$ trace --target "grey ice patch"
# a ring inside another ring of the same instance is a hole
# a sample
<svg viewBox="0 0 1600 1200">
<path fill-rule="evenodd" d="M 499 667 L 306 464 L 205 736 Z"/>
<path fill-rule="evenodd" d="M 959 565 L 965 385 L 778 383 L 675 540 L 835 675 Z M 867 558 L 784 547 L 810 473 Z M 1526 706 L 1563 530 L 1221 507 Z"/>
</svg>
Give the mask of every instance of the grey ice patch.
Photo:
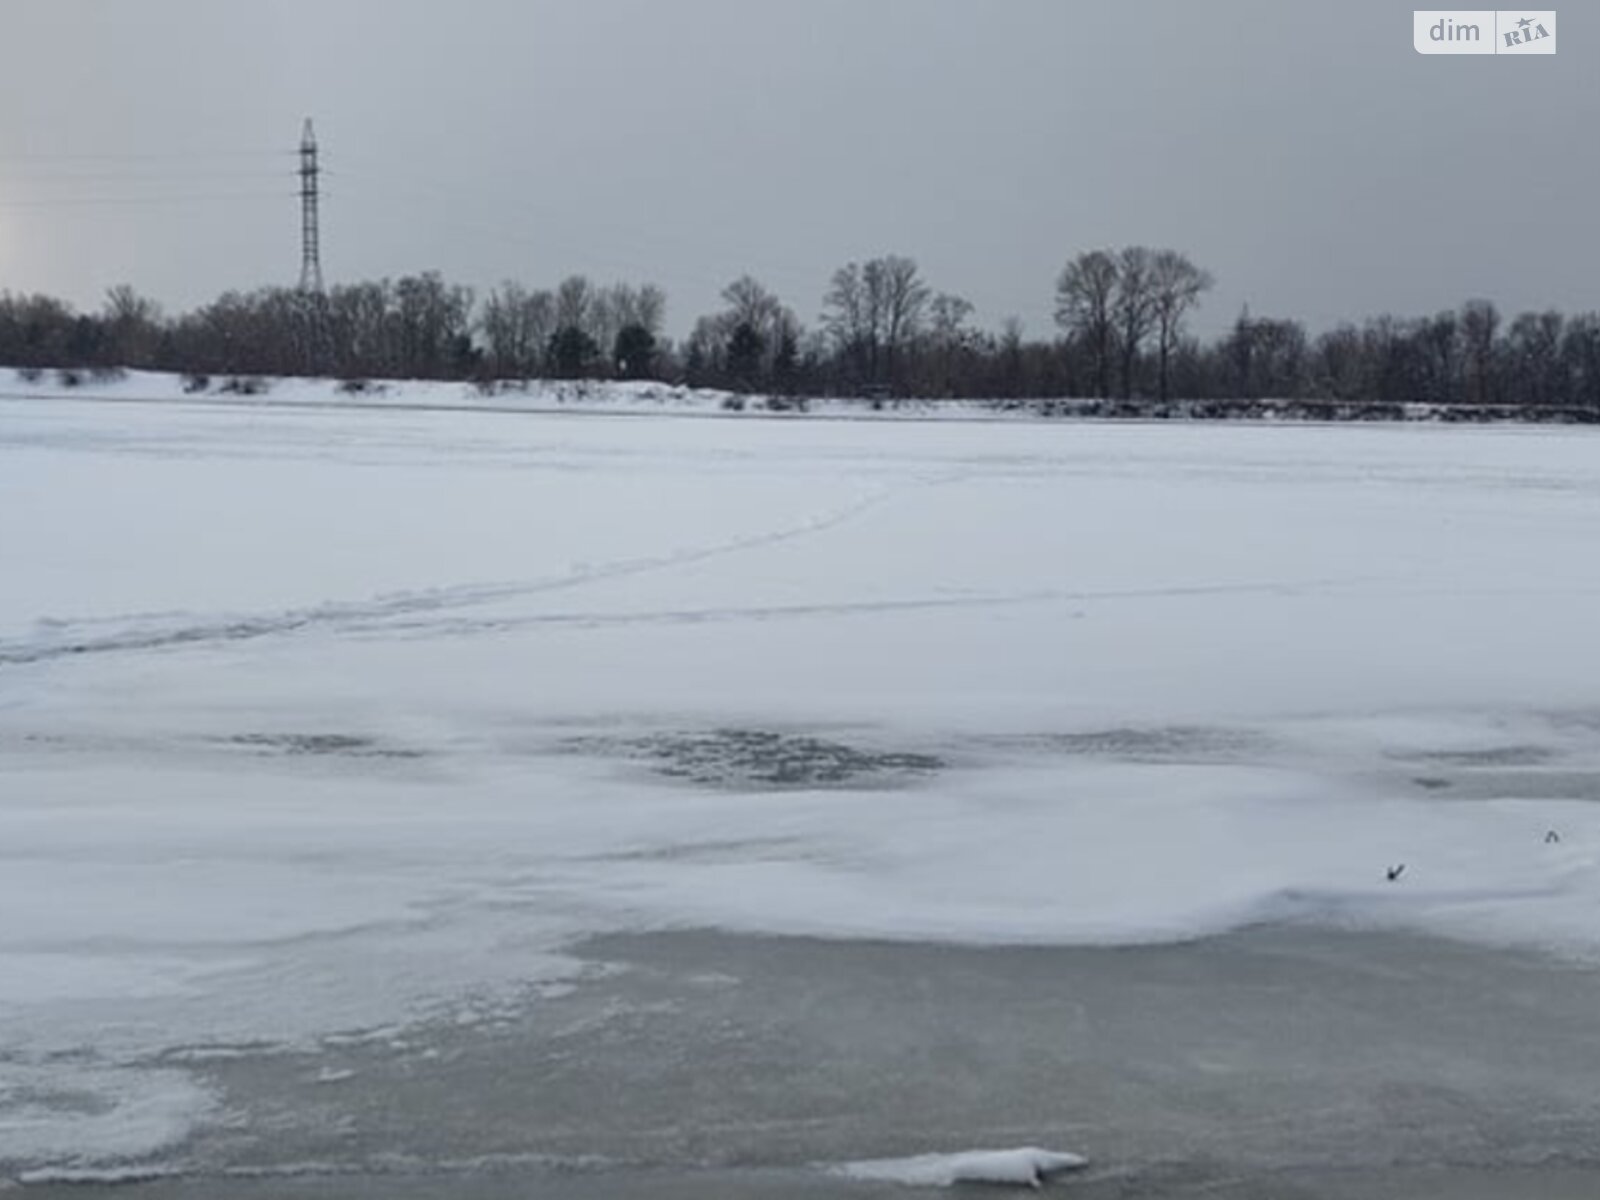
<svg viewBox="0 0 1600 1200">
<path fill-rule="evenodd" d="M 1475 801 L 1561 801 L 1600 802 L 1600 771 L 1550 770 L 1480 769 L 1463 774 L 1448 782 L 1450 799 Z"/>
<path fill-rule="evenodd" d="M 1262 752 L 1269 744 L 1264 736 L 1251 730 L 1204 726 L 1162 726 L 1146 728 L 1129 727 L 1077 732 L 1035 734 L 1006 740 L 1007 744 L 1051 753 L 1137 762 L 1204 761 L 1230 761 Z"/>
<path fill-rule="evenodd" d="M 224 739 L 229 744 L 262 753 L 292 756 L 334 756 L 391 759 L 414 759 L 424 757 L 421 751 L 386 745 L 373 738 L 360 735 L 332 733 L 321 734 L 299 733 L 246 733 Z"/>
<path fill-rule="evenodd" d="M 805 853 L 809 843 L 797 838 L 768 838 L 762 839 L 716 840 L 605 856 L 611 861 L 673 862 L 706 865 L 760 861 L 789 861 Z"/>
<path fill-rule="evenodd" d="M 1600 709 L 1566 709 L 1539 714 L 1556 732 L 1587 746 L 1593 746 L 1600 737 Z"/>
<path fill-rule="evenodd" d="M 765 730 L 721 729 L 703 733 L 669 733 L 630 738 L 581 738 L 565 743 L 574 752 L 603 756 L 617 756 L 648 763 L 657 773 L 708 787 L 778 789 L 900 785 L 944 768 L 943 760 L 928 754 L 864 749 L 816 737 Z"/>
<path fill-rule="evenodd" d="M 1393 752 L 1390 756 L 1401 760 L 1467 769 L 1503 767 L 1531 767 L 1543 765 L 1559 757 L 1556 751 L 1547 747 L 1528 744 L 1514 744 L 1473 749 L 1460 749 Z"/>
</svg>

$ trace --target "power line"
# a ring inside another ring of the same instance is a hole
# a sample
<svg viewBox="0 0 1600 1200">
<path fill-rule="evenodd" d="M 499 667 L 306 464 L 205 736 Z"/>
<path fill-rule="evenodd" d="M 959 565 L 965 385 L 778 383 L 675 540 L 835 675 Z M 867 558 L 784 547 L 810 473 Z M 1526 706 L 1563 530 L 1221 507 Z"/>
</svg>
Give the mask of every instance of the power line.
<svg viewBox="0 0 1600 1200">
<path fill-rule="evenodd" d="M 611 253 L 587 247 L 566 264 L 566 269 L 580 273 L 590 270 L 647 278 L 656 277 L 665 284 L 687 284 L 717 295 L 738 275 L 751 274 L 765 284 L 774 284 L 798 314 L 805 315 L 826 286 L 833 267 L 816 272 L 771 261 L 759 247 L 719 245 L 713 256 L 727 262 L 727 269 L 676 267 L 664 273 L 658 264 L 665 241 L 637 222 L 599 221 L 591 214 L 586 218 L 585 230 L 596 241 L 621 252 Z M 549 253 L 551 240 L 484 221 L 462 221 L 456 214 L 462 211 L 462 194 L 395 174 L 361 155 L 340 152 L 335 168 L 324 168 L 323 173 L 341 181 L 355 183 L 361 191 L 376 189 L 386 207 L 406 207 L 428 216 L 430 227 L 510 246 L 533 247 Z M 984 322 L 995 328 L 1007 313 L 1038 310 L 1049 305 L 1048 297 L 1008 308 L 1002 304 L 985 305 Z M 1042 323 L 1048 329 L 1052 323 L 1046 318 Z M 356 169 L 343 165 L 354 160 Z"/>
<path fill-rule="evenodd" d="M 132 184 L 149 183 L 166 183 L 176 180 L 191 180 L 195 181 L 284 178 L 284 170 L 227 171 L 103 171 L 60 173 L 21 173 L 0 168 L 0 179 L 26 187 L 41 186 L 72 185 L 87 182 L 116 182 Z"/>
<path fill-rule="evenodd" d="M 282 158 L 292 156 L 298 151 L 275 149 L 270 151 L 180 152 L 45 153 L 20 152 L 8 154 L 0 153 L 0 165 L 11 163 L 131 162 L 158 162 L 192 160 L 198 161 L 211 160 Z"/>
<path fill-rule="evenodd" d="M 255 199 L 281 199 L 296 193 L 276 190 L 221 193 L 187 193 L 164 195 L 110 196 L 90 196 L 18 199 L 0 199 L 0 207 L 9 209 L 28 208 L 56 209 L 82 207 L 99 207 L 138 206 Z"/>
<path fill-rule="evenodd" d="M 441 210 L 458 211 L 461 195 L 386 174 L 381 175 L 342 167 L 324 169 L 323 173 L 336 179 L 377 188 L 385 205 L 410 206 L 414 212 L 426 213 L 432 227 L 500 243 L 549 250 L 550 240 L 481 221 L 467 221 L 440 215 Z M 638 225 L 612 222 L 587 226 L 595 237 L 623 251 L 621 256 L 587 249 L 579 257 L 588 267 L 648 277 L 658 269 L 651 262 L 662 250 L 661 240 L 641 236 Z M 692 282 L 718 293 L 738 274 L 751 273 L 796 292 L 808 290 L 819 282 L 808 274 L 741 255 L 738 265 L 728 273 L 680 269 L 672 272 L 678 280 Z M 350 156 L 341 154 L 340 163 Z"/>
</svg>

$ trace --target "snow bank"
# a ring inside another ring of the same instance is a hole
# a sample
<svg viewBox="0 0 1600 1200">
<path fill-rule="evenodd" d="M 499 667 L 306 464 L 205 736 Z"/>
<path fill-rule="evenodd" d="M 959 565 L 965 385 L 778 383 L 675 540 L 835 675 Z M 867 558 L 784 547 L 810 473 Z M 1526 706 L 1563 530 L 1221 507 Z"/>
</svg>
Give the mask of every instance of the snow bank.
<svg viewBox="0 0 1600 1200">
<path fill-rule="evenodd" d="M 163 372 L 17 371 L 0 367 L 0 398 L 180 403 L 201 406 L 228 406 L 243 411 L 272 407 L 552 413 L 576 411 L 627 414 L 769 415 L 798 413 L 802 406 L 785 398 L 748 397 L 713 389 L 699 389 L 651 381 L 549 381 L 507 382 L 490 386 L 448 381 L 414 380 L 343 381 L 319 378 L 220 375 L 199 380 Z M 870 411 L 861 401 L 805 400 L 805 411 L 858 415 Z M 907 405 L 902 412 L 934 411 L 935 405 Z M 958 408 L 975 413 L 981 406 L 961 404 Z M 951 406 L 940 405 L 937 410 L 955 412 Z"/>
<path fill-rule="evenodd" d="M 1088 1159 L 1075 1154 L 1031 1148 L 1004 1150 L 974 1150 L 951 1154 L 933 1154 L 915 1157 L 855 1162 L 833 1168 L 834 1173 L 857 1180 L 895 1183 L 916 1187 L 949 1187 L 961 1184 L 988 1184 L 1039 1187 L 1052 1176 L 1088 1167 Z"/>
<path fill-rule="evenodd" d="M 236 375 L 193 377 L 146 371 L 0 370 L 0 398 L 63 398 L 232 405 L 236 407 L 323 407 L 559 413 L 712 415 L 758 417 L 807 415 L 866 420 L 1036 420 L 1378 424 L 1403 423 L 1597 425 L 1600 415 L 1584 406 L 1445 404 L 1298 399 L 1220 400 L 1008 399 L 890 399 L 799 397 L 738 393 L 651 381 L 586 380 L 570 381 L 537 380 L 485 383 L 415 380 L 354 380 Z"/>
</svg>

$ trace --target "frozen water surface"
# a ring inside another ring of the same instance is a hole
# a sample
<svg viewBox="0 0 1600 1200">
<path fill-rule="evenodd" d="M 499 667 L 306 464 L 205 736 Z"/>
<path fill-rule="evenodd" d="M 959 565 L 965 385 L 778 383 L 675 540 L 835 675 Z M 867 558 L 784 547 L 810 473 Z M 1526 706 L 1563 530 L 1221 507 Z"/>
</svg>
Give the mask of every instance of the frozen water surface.
<svg viewBox="0 0 1600 1200">
<path fill-rule="evenodd" d="M 1593 1195 L 1600 825 L 1600 639 L 1593 637 L 1600 440 L 1576 430 L 1082 426 L 995 422 L 739 421 L 13 400 L 0 404 L 0 1170 L 44 1192 L 98 1178 L 150 1195 L 878 1194 L 891 1183 L 842 1177 L 834 1167 L 988 1148 L 1060 1147 L 1094 1164 L 1057 1185 L 1087 1195 Z"/>
</svg>

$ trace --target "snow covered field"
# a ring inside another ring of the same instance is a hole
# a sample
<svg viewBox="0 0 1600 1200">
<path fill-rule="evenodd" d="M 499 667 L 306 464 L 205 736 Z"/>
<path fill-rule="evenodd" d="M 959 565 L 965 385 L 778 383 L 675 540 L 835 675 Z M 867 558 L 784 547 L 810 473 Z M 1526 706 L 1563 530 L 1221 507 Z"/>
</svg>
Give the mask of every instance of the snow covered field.
<svg viewBox="0 0 1600 1200">
<path fill-rule="evenodd" d="M 584 969 L 562 951 L 587 934 L 691 928 L 932 942 L 1093 945 L 1178 941 L 1275 920 L 1421 932 L 1600 961 L 1600 640 L 1592 630 L 1600 584 L 1600 436 L 1552 429 L 1121 427 L 1026 423 L 616 420 L 490 412 L 106 403 L 0 399 L 0 1168 L 74 1170 L 138 1160 L 222 1114 L 185 1065 L 263 1045 L 402 1035 L 407 1021 L 444 1014 L 468 1027 Z"/>
</svg>

